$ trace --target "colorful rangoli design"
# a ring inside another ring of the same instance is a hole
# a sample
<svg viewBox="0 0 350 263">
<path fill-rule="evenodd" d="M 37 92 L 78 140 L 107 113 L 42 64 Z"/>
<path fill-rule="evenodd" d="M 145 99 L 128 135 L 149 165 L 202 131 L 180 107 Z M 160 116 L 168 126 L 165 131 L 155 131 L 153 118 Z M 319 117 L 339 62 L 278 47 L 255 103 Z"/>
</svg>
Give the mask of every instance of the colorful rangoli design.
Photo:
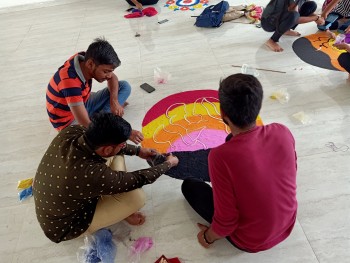
<svg viewBox="0 0 350 263">
<path fill-rule="evenodd" d="M 178 93 L 167 97 L 155 104 L 146 114 L 142 123 L 142 131 L 145 137 L 142 146 L 149 148 L 154 148 L 160 152 L 189 151 L 212 148 L 222 144 L 229 132 L 229 128 L 223 122 L 220 116 L 220 108 L 218 98 L 218 91 L 214 90 L 197 90 Z M 259 116 L 257 120 L 257 125 L 263 125 Z"/>
<path fill-rule="evenodd" d="M 189 10 L 194 11 L 195 9 L 199 9 L 205 6 L 209 6 L 208 5 L 209 0 L 167 0 L 165 6 L 174 11 L 179 11 L 177 10 L 183 11 L 187 11 Z"/>
<path fill-rule="evenodd" d="M 293 44 L 293 49 L 297 56 L 305 62 L 315 66 L 327 69 L 333 70 L 346 71 L 338 64 L 338 58 L 341 53 L 346 52 L 345 50 L 340 50 L 333 46 L 335 40 L 331 38 L 326 32 L 319 32 L 303 37 L 297 39 Z"/>
</svg>

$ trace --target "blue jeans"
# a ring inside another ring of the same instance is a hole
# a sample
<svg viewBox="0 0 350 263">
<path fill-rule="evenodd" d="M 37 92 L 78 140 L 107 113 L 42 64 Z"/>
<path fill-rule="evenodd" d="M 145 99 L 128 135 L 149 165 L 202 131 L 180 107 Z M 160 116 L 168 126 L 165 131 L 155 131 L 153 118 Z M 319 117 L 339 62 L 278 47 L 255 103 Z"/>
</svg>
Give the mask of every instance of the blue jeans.
<svg viewBox="0 0 350 263">
<path fill-rule="evenodd" d="M 87 110 L 90 117 L 95 113 L 102 111 L 106 112 L 110 112 L 110 93 L 107 87 L 99 91 L 91 93 L 89 98 L 85 104 L 85 106 Z M 130 84 L 126 81 L 119 81 L 118 101 L 121 106 L 125 103 L 131 92 L 131 88 Z"/>
</svg>

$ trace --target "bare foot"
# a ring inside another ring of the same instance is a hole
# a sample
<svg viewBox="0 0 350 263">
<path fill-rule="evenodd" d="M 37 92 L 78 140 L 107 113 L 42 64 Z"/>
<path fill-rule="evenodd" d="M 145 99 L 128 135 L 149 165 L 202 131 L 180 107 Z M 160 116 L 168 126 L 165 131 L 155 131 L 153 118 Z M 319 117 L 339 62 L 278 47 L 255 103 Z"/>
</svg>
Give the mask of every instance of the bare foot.
<svg viewBox="0 0 350 263">
<path fill-rule="evenodd" d="M 293 36 L 298 36 L 302 35 L 298 32 L 293 30 L 288 30 L 288 31 L 284 33 L 284 35 Z"/>
<path fill-rule="evenodd" d="M 126 218 L 125 217 L 125 221 L 126 221 L 131 225 L 140 225 L 144 224 L 145 220 L 145 216 L 140 212 L 136 212 L 134 213 Z"/>
<path fill-rule="evenodd" d="M 121 106 L 124 108 L 130 104 L 127 102 L 123 102 L 125 103 Z"/>
<path fill-rule="evenodd" d="M 277 42 L 275 42 L 271 39 L 269 39 L 266 43 L 265 41 L 265 45 L 273 51 L 276 52 L 282 52 L 283 50 L 284 49 L 280 46 L 279 46 Z"/>
</svg>

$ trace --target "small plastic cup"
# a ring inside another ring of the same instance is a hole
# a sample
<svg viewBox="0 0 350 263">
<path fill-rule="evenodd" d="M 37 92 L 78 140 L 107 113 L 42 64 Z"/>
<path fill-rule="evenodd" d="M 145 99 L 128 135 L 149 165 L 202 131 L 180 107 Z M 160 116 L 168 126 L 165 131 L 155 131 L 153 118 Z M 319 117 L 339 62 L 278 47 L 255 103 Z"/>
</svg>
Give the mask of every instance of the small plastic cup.
<svg viewBox="0 0 350 263">
<path fill-rule="evenodd" d="M 254 77 L 258 77 L 259 76 L 259 72 L 253 67 L 252 67 L 247 64 L 243 64 L 241 68 L 241 73 L 256 76 Z"/>
<path fill-rule="evenodd" d="M 288 93 L 286 88 L 282 88 L 272 93 L 270 97 L 273 99 L 274 99 L 278 100 L 281 104 L 285 104 L 288 103 L 290 98 L 290 94 Z"/>
</svg>

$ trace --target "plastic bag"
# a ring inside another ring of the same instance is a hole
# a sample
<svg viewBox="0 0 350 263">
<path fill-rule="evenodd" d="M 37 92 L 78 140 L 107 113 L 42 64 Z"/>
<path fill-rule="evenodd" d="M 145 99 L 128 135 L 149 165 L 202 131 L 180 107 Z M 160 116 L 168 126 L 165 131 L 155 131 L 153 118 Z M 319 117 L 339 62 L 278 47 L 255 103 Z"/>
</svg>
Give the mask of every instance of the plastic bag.
<svg viewBox="0 0 350 263">
<path fill-rule="evenodd" d="M 149 250 L 153 245 L 153 242 L 151 238 L 149 237 L 141 237 L 135 241 L 131 246 L 129 250 L 129 262 L 132 263 L 139 263 L 141 259 L 141 255 L 145 252 Z"/>
<path fill-rule="evenodd" d="M 131 229 L 129 224 L 128 224 L 123 221 L 109 227 L 112 232 L 113 236 L 114 239 L 125 244 L 126 246 L 126 243 L 125 243 L 129 238 L 131 233 Z"/>
<path fill-rule="evenodd" d="M 114 263 L 116 255 L 116 246 L 112 238 L 112 232 L 108 229 L 103 228 L 99 230 L 92 235 L 85 235 L 84 242 L 85 246 L 80 248 L 77 254 L 78 262 L 83 263 L 95 263 L 99 262 L 106 263 Z"/>
<path fill-rule="evenodd" d="M 32 186 L 29 187 L 23 190 L 18 193 L 19 197 L 19 200 L 22 201 L 33 195 L 32 190 Z"/>
<path fill-rule="evenodd" d="M 310 116 L 307 115 L 302 111 L 299 112 L 292 115 L 295 119 L 299 121 L 303 124 L 307 124 L 311 122 L 311 120 Z"/>
<path fill-rule="evenodd" d="M 252 4 L 247 6 L 245 14 L 246 18 L 250 20 L 252 24 L 253 23 L 259 23 L 261 19 L 263 11 L 263 7 L 259 6 L 254 5 L 256 4 Z"/>
<path fill-rule="evenodd" d="M 344 34 L 340 34 L 336 36 L 334 44 L 339 44 L 344 42 L 346 37 Z"/>
<path fill-rule="evenodd" d="M 252 75 L 256 77 L 260 76 L 259 75 L 259 72 L 253 67 L 252 67 L 247 64 L 243 64 L 241 68 L 241 73 L 244 74 Z"/>
<path fill-rule="evenodd" d="M 286 88 L 282 88 L 276 91 L 271 94 L 270 98 L 278 100 L 281 104 L 283 104 L 288 103 L 288 102 L 290 98 L 290 97 L 289 93 L 288 93 Z"/>
<path fill-rule="evenodd" d="M 91 235 L 86 235 L 84 238 L 84 246 L 80 247 L 77 252 L 77 258 L 79 263 L 89 263 L 93 262 L 90 258 L 92 253 L 93 247 L 93 243 L 94 243 L 93 239 Z M 94 250 L 96 257 L 97 259 L 96 251 L 97 250 Z"/>
<path fill-rule="evenodd" d="M 158 67 L 157 66 L 154 70 L 154 79 L 155 83 L 160 84 L 165 84 L 170 80 L 171 76 L 172 75 L 168 72 L 162 70 Z"/>
<path fill-rule="evenodd" d="M 166 258 L 163 254 L 158 260 L 153 263 L 180 263 L 182 262 L 178 259 L 180 258 L 175 257 L 177 258 Z"/>
<path fill-rule="evenodd" d="M 17 189 L 21 190 L 23 189 L 30 188 L 28 187 L 32 186 L 33 182 L 33 178 L 29 178 L 27 179 L 26 179 L 18 181 Z"/>
</svg>

